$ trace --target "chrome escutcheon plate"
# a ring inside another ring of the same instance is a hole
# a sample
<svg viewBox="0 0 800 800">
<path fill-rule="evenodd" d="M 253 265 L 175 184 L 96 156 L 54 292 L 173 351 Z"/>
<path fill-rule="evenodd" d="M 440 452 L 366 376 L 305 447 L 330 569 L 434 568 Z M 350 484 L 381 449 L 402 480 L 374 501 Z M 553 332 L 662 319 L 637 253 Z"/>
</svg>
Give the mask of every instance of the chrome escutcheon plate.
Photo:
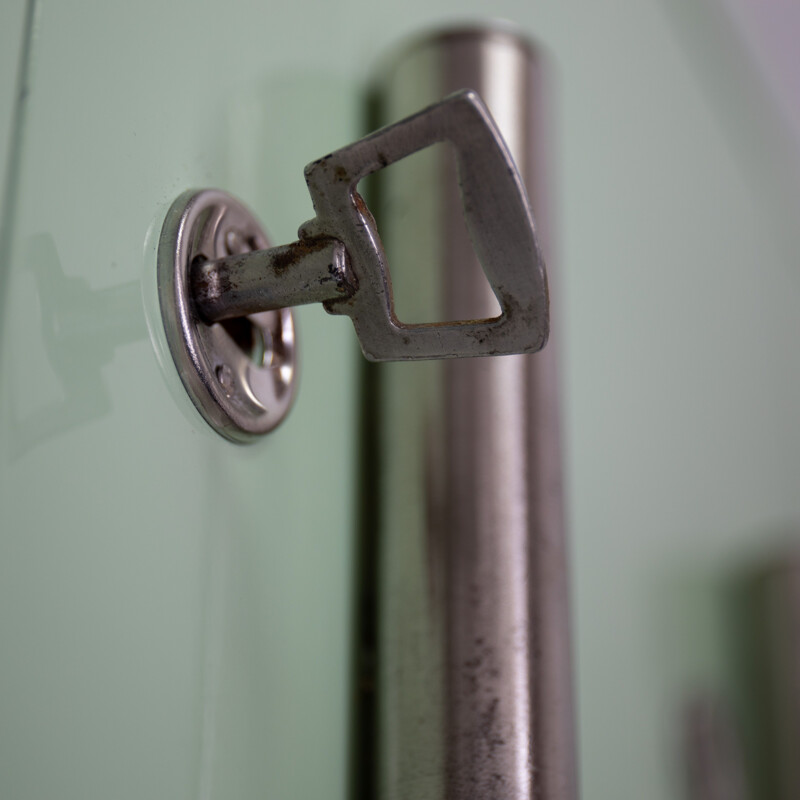
<svg viewBox="0 0 800 800">
<path fill-rule="evenodd" d="M 185 387 L 195 406 L 206 421 L 218 432 L 234 443 L 248 443 L 274 429 L 286 416 L 294 401 L 297 373 L 297 353 L 293 315 L 289 308 L 267 311 L 228 321 L 208 324 L 197 313 L 192 299 L 191 278 L 193 264 L 271 247 L 266 234 L 250 211 L 235 198 L 219 190 L 206 189 L 185 191 L 171 206 L 161 231 L 158 252 L 158 283 L 161 311 L 171 355 Z"/>
</svg>

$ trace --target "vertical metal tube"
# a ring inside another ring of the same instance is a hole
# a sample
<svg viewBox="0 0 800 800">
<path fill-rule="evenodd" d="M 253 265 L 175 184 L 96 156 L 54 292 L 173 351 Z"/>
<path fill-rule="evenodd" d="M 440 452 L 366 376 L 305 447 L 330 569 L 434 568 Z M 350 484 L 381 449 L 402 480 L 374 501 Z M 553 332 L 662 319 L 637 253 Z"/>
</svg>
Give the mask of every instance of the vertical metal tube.
<svg viewBox="0 0 800 800">
<path fill-rule="evenodd" d="M 539 355 L 381 365 L 379 377 L 381 497 L 379 527 L 376 638 L 378 655 L 376 731 L 377 789 L 379 798 L 574 800 L 576 787 L 558 393 L 555 371 L 558 336 Z M 392 63 L 377 98 L 380 124 L 393 121 L 457 89 L 476 88 L 490 108 L 525 178 L 546 258 L 551 255 L 545 194 L 545 101 L 540 58 L 531 45 L 505 30 L 470 29 L 433 36 L 411 47 Z M 401 321 L 412 322 L 486 317 L 496 314 L 497 303 L 474 255 L 462 218 L 454 162 L 442 145 L 379 173 L 378 224 L 386 249 Z M 552 291 L 553 258 L 547 259 Z M 434 263 L 419 258 L 426 251 Z"/>
<path fill-rule="evenodd" d="M 761 783 L 759 788 L 764 795 L 780 800 L 792 800 L 800 796 L 800 764 L 797 759 L 800 748 L 800 550 L 793 548 L 762 571 L 755 584 L 754 604 L 758 639 L 752 648 L 757 672 L 751 676 L 751 693 L 761 712 L 761 726 L 759 732 Z"/>
</svg>

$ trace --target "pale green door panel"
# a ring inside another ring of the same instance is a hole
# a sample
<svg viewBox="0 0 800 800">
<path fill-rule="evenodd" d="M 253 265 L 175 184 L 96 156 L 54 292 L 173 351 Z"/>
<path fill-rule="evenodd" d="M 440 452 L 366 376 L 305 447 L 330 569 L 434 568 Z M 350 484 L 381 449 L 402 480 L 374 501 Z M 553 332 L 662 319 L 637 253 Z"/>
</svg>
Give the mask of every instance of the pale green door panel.
<svg viewBox="0 0 800 800">
<path fill-rule="evenodd" d="M 246 197 L 277 235 L 286 237 L 311 211 L 302 194 L 302 165 L 323 149 L 353 134 L 355 87 L 334 75 L 310 87 L 296 68 L 276 69 L 264 55 L 261 33 L 249 25 L 231 25 L 215 3 L 168 6 L 42 3 L 38 9 L 10 253 L 3 266 L 0 506 L 3 510 L 0 544 L 0 795 L 6 800 L 49 798 L 341 797 L 345 792 L 351 547 L 355 349 L 346 326 L 315 311 L 301 314 L 303 389 L 289 424 L 258 446 L 238 449 L 212 434 L 183 397 L 170 361 L 159 364 L 154 347 L 160 337 L 152 243 L 167 204 L 187 186 L 219 185 Z M 330 120 L 322 132 L 318 113 Z"/>
<path fill-rule="evenodd" d="M 305 2 L 150 0 L 126 3 L 38 2 L 10 231 L 0 271 L 0 791 L 3 800 L 186 798 L 342 798 L 346 787 L 357 405 L 357 346 L 348 321 L 314 308 L 299 311 L 302 375 L 297 405 L 281 429 L 253 448 L 234 447 L 213 435 L 192 409 L 164 352 L 155 293 L 155 237 L 168 204 L 187 187 L 216 186 L 243 198 L 278 243 L 289 241 L 312 211 L 302 177 L 303 165 L 360 134 L 361 100 L 376 61 L 404 35 L 436 23 L 486 13 L 478 0 L 318 5 Z M 683 662 L 664 653 L 693 639 L 671 594 L 697 574 L 696 564 L 757 545 L 763 531 L 800 516 L 799 364 L 796 351 L 800 273 L 786 255 L 798 229 L 782 230 L 781 245 L 739 162 L 748 148 L 734 149 L 660 3 L 507 2 L 491 7 L 549 48 L 555 68 L 558 203 L 563 296 L 554 298 L 554 317 L 564 330 L 565 425 L 568 453 L 582 784 L 587 798 L 682 798 L 677 746 L 685 692 L 717 654 L 701 649 Z M 1 8 L 3 38 L 22 32 L 23 6 L 17 1 Z"/>
</svg>

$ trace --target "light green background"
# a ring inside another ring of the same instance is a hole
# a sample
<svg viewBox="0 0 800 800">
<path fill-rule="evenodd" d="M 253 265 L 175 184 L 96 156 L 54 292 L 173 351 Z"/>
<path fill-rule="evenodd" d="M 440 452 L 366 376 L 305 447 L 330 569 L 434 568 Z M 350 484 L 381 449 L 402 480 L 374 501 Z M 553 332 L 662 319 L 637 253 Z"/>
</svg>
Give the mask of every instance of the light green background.
<svg viewBox="0 0 800 800">
<path fill-rule="evenodd" d="M 41 0 L 36 6 L 27 94 L 15 117 L 20 135 L 0 240 L 0 796 L 5 800 L 187 798 L 338 798 L 345 793 L 347 710 L 358 354 L 348 322 L 309 308 L 299 312 L 304 370 L 298 403 L 286 425 L 259 446 L 237 449 L 210 434 L 187 403 L 163 351 L 154 290 L 153 238 L 170 200 L 189 186 L 219 186 L 244 198 L 281 243 L 311 214 L 301 167 L 360 133 L 360 103 L 374 64 L 406 34 L 437 24 L 494 15 L 514 21 L 548 48 L 554 65 L 555 161 L 562 293 L 553 312 L 564 333 L 565 410 L 582 780 L 587 799 L 665 800 L 683 796 L 679 759 L 680 717 L 686 693 L 723 670 L 710 630 L 680 587 L 758 550 L 800 516 L 800 396 L 797 189 L 779 128 L 747 67 L 746 54 L 714 13 L 714 2 L 511 2 L 308 2 L 145 0 L 135 3 Z M 6 0 L 1 10 L 0 146 L 11 142 L 15 66 L 22 35 L 23 3 Z M 120 313 L 106 315 L 96 293 L 122 286 Z"/>
</svg>

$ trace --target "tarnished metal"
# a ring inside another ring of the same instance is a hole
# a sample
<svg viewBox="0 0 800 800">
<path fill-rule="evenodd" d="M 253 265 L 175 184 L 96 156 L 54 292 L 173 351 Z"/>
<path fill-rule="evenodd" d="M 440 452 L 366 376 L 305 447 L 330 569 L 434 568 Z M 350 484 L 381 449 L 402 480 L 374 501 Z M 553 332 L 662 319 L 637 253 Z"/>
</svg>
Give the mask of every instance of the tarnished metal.
<svg viewBox="0 0 800 800">
<path fill-rule="evenodd" d="M 291 309 L 267 310 L 226 323 L 210 324 L 198 314 L 192 294 L 192 276 L 198 264 L 241 254 L 250 248 L 266 250 L 270 247 L 266 235 L 250 212 L 238 200 L 223 192 L 209 189 L 184 193 L 172 204 L 162 228 L 158 256 L 158 281 L 161 310 L 170 351 L 185 388 L 199 412 L 214 429 L 232 441 L 244 443 L 272 430 L 283 420 L 293 403 L 297 373 L 294 325 Z"/>
<path fill-rule="evenodd" d="M 318 302 L 332 301 L 352 296 L 356 288 L 355 281 L 348 268 L 344 245 L 336 239 L 319 237 L 315 239 L 305 238 L 289 245 L 233 255 L 216 261 L 202 262 L 194 266 L 191 277 L 193 298 L 198 312 L 208 322 L 216 322 L 265 311 Z"/>
<path fill-rule="evenodd" d="M 317 216 L 301 228 L 301 237 L 329 236 L 344 242 L 359 289 L 350 298 L 326 303 L 327 311 L 351 316 L 365 356 L 374 361 L 431 359 L 536 352 L 545 345 L 549 331 L 548 296 L 544 264 L 535 237 L 533 219 L 522 180 L 501 135 L 477 93 L 468 90 L 458 92 L 416 114 L 380 130 L 307 166 L 304 172 Z M 355 189 L 361 179 L 437 142 L 450 142 L 456 155 L 464 216 L 477 254 L 502 311 L 500 317 L 461 322 L 405 325 L 396 318 L 387 263 L 374 220 Z"/>
<path fill-rule="evenodd" d="M 384 128 L 305 167 L 305 176 L 317 216 L 300 228 L 298 243 L 194 265 L 190 279 L 195 310 L 209 323 L 278 308 L 321 301 L 329 313 L 350 315 L 365 356 L 371 360 L 415 360 L 538 352 L 546 343 L 549 330 L 548 295 L 545 271 L 524 186 L 511 155 L 484 104 L 474 91 L 460 91 L 397 123 Z M 457 157 L 463 212 L 477 254 L 501 309 L 499 316 L 435 324 L 404 324 L 395 315 L 389 271 L 375 221 L 357 190 L 359 181 L 391 164 L 438 142 L 450 142 Z"/>
<path fill-rule="evenodd" d="M 575 800 L 577 794 L 573 723 L 569 616 L 556 354 L 552 343 L 539 355 L 381 366 L 373 372 L 378 423 L 368 440 L 377 439 L 378 456 L 366 473 L 377 475 L 380 506 L 364 533 L 365 540 L 377 537 L 374 568 L 377 615 L 362 620 L 363 664 L 377 663 L 377 672 L 361 676 L 361 722 L 371 734 L 361 736 L 361 762 L 377 765 L 373 774 L 362 777 L 361 796 L 386 800 L 415 797 L 439 800 Z M 377 93 L 378 122 L 398 117 L 440 95 L 467 86 L 481 92 L 528 183 L 544 251 L 548 256 L 546 104 L 542 59 L 529 44 L 507 31 L 475 29 L 444 33 L 417 43 L 392 62 Z M 398 293 L 417 318 L 457 319 L 491 314 L 496 294 L 485 280 L 461 220 L 460 171 L 444 148 L 423 153 L 407 169 L 379 175 L 376 212 Z M 427 262 L 408 241 L 427 242 Z"/>
</svg>

